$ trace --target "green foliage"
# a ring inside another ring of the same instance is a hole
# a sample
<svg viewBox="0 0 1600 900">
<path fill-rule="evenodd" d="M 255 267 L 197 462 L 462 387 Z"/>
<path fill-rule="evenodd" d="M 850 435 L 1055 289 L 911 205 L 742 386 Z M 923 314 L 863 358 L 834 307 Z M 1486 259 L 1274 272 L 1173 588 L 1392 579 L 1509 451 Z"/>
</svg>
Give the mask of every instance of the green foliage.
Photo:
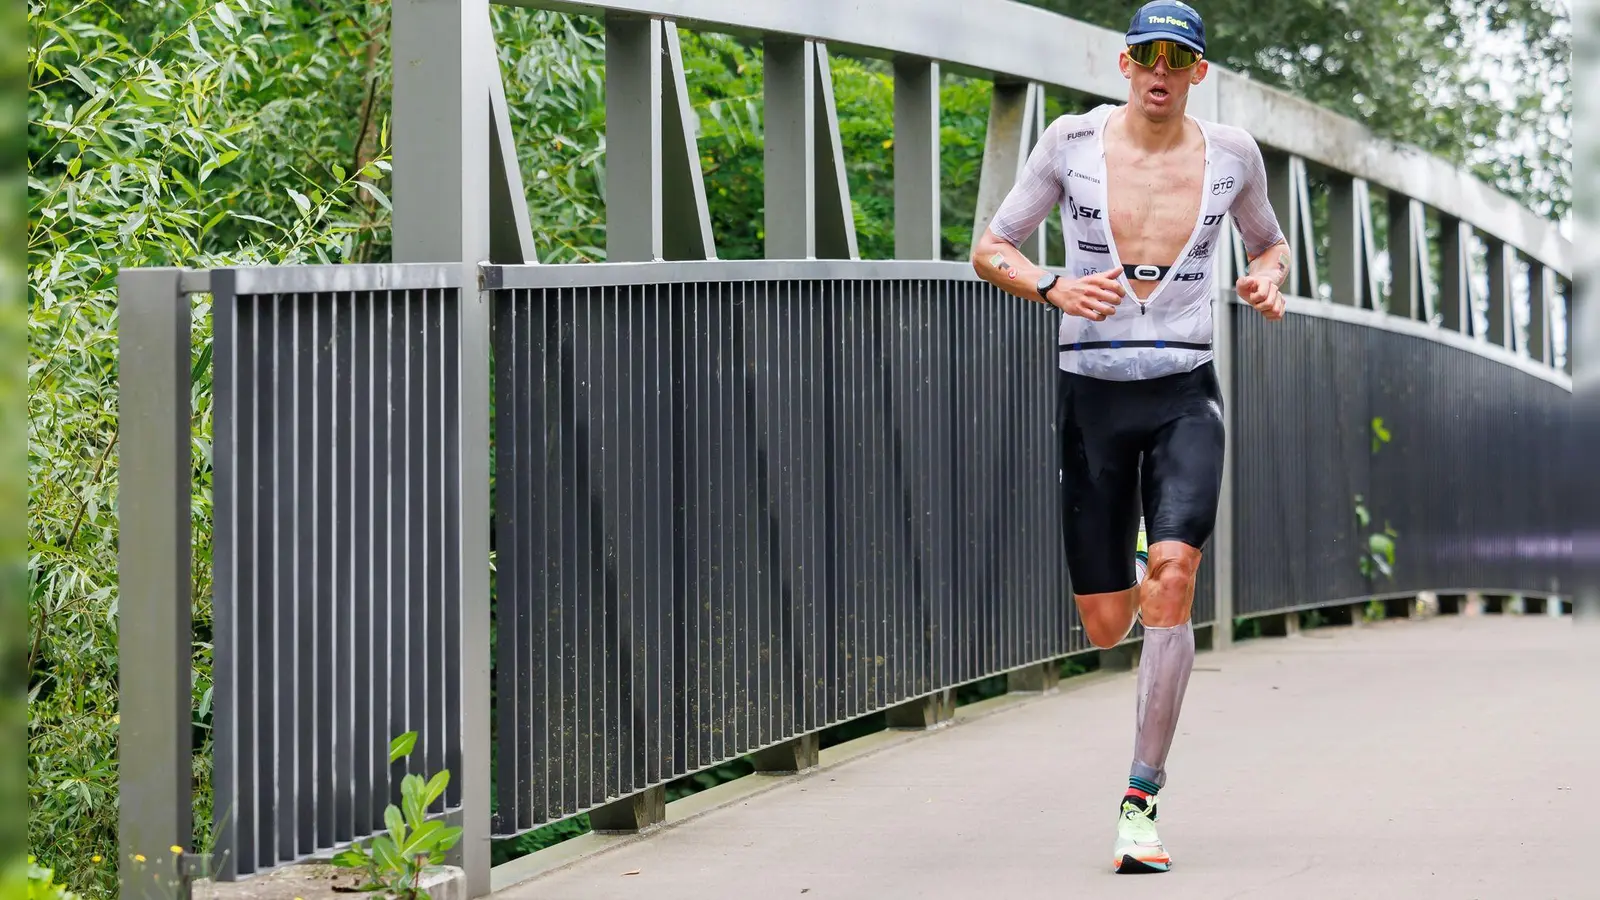
<svg viewBox="0 0 1600 900">
<path fill-rule="evenodd" d="M 1383 445 L 1388 443 L 1392 439 L 1392 434 L 1387 428 L 1382 417 L 1378 416 L 1373 418 L 1371 422 L 1372 440 L 1372 453 L 1375 455 Z"/>
<path fill-rule="evenodd" d="M 1385 521 L 1385 528 L 1380 532 L 1373 533 L 1366 536 L 1364 547 L 1358 561 L 1359 567 L 1364 577 L 1371 578 L 1376 574 L 1392 579 L 1395 560 L 1395 539 L 1399 534 Z M 1358 494 L 1354 498 L 1354 507 L 1359 529 L 1367 529 L 1371 523 L 1371 516 L 1362 495 Z"/>
<path fill-rule="evenodd" d="M 425 782 L 419 774 L 406 774 L 401 783 L 402 801 L 400 807 L 390 804 L 385 810 L 386 831 L 364 844 L 359 841 L 333 858 L 335 866 L 362 869 L 367 879 L 359 890 L 366 892 L 380 892 L 400 900 L 419 900 L 426 895 L 420 883 L 431 867 L 438 867 L 462 836 L 463 828 L 428 818 L 427 809 L 442 797 L 450 779 L 449 770 L 441 770 Z M 390 763 L 409 755 L 417 740 L 417 732 L 408 732 L 391 741 Z"/>
<path fill-rule="evenodd" d="M 115 275 L 121 267 L 341 261 L 361 258 L 386 226 L 378 186 L 388 169 L 377 120 L 365 137 L 356 132 L 367 61 L 361 48 L 340 43 L 362 29 L 290 5 L 238 0 L 199 6 L 35 0 L 27 9 L 30 29 L 28 282 L 29 288 L 29 642 L 28 649 L 30 848 L 69 882 L 92 896 L 113 891 L 114 868 L 90 860 L 115 857 L 116 691 L 116 518 L 117 448 Z M 208 303 L 196 303 L 193 457 L 195 466 L 194 687 L 196 746 L 208 740 L 210 705 L 210 420 Z M 203 844 L 210 818 L 206 754 L 197 754 L 196 846 Z M 366 10 L 352 2 L 342 12 Z"/>
<path fill-rule="evenodd" d="M 1220 65 L 1359 120 L 1381 137 L 1414 145 L 1461 165 L 1553 220 L 1561 218 L 1571 206 L 1571 21 L 1567 0 L 1301 0 L 1263 4 L 1257 0 L 1209 0 L 1200 7 L 1207 21 L 1208 58 Z M 1138 4 L 1132 0 L 1023 0 L 1123 34 Z"/>
<path fill-rule="evenodd" d="M 63 885 L 55 883 L 53 870 L 38 865 L 34 857 L 28 856 L 28 880 L 25 900 L 76 900 L 77 895 L 71 892 Z"/>
</svg>

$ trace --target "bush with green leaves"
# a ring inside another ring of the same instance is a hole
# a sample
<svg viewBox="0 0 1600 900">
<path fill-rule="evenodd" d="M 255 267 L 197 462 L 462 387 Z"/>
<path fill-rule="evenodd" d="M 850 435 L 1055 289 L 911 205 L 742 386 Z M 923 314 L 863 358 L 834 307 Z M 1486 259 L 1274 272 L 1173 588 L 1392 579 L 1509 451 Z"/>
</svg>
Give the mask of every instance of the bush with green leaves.
<svg viewBox="0 0 1600 900">
<path fill-rule="evenodd" d="M 353 258 L 385 220 L 373 190 L 388 168 L 376 122 L 373 152 L 356 168 L 337 171 L 325 153 L 335 141 L 315 136 L 317 126 L 347 117 L 337 106 L 307 111 L 292 92 L 339 68 L 327 41 L 300 43 L 303 25 L 261 0 L 234 0 L 195 6 L 35 0 L 27 9 L 30 29 L 28 285 L 29 289 L 29 640 L 27 655 L 29 718 L 30 848 L 63 879 L 91 896 L 112 892 L 115 868 L 92 860 L 115 857 L 117 727 L 116 544 L 117 415 L 116 274 L 122 267 L 336 261 Z M 195 731 L 197 746 L 206 742 L 210 703 L 210 419 L 208 303 L 195 304 L 194 490 Z M 210 816 L 205 753 L 196 756 L 197 834 L 203 836 Z"/>
<path fill-rule="evenodd" d="M 53 870 L 38 865 L 34 857 L 28 856 L 28 879 L 25 900 L 76 900 L 77 896 L 62 885 L 55 882 Z"/>
</svg>

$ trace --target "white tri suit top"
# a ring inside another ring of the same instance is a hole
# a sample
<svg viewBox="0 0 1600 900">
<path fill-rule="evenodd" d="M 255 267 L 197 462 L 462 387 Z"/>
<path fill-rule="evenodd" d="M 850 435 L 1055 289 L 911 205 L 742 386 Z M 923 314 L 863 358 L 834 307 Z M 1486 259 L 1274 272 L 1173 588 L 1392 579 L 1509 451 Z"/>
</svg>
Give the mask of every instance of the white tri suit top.
<svg viewBox="0 0 1600 900">
<path fill-rule="evenodd" d="M 1147 300 L 1140 303 L 1123 272 L 1117 276 L 1124 288 L 1123 301 L 1104 322 L 1062 314 L 1059 330 L 1059 367 L 1065 371 L 1113 381 L 1141 380 L 1188 372 L 1211 360 L 1216 253 L 1224 251 L 1223 229 L 1230 213 L 1251 259 L 1284 238 L 1269 203 L 1264 162 L 1255 140 L 1240 128 L 1196 120 L 1205 136 L 1205 170 L 1200 211 L 1189 240 Z M 1116 106 L 1106 104 L 1081 115 L 1062 116 L 1051 124 L 1026 162 L 1022 175 L 995 215 L 989 228 L 998 236 L 1019 246 L 1058 204 L 1061 208 L 1068 280 L 1125 266 L 1114 243 L 1107 206 L 1104 124 Z M 1134 264 L 1156 264 L 1156 260 L 1129 260 Z"/>
</svg>

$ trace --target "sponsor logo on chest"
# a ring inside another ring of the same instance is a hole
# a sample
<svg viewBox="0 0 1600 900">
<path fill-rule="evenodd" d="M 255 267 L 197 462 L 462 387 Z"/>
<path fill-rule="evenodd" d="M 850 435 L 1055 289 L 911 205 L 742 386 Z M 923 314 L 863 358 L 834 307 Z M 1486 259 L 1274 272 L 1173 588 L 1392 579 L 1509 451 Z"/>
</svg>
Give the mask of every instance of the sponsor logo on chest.
<svg viewBox="0 0 1600 900">
<path fill-rule="evenodd" d="M 1103 220 L 1103 214 L 1102 210 L 1094 207 L 1080 206 L 1076 203 L 1074 198 L 1069 194 L 1068 199 L 1071 218 L 1075 221 L 1080 219 Z"/>
</svg>

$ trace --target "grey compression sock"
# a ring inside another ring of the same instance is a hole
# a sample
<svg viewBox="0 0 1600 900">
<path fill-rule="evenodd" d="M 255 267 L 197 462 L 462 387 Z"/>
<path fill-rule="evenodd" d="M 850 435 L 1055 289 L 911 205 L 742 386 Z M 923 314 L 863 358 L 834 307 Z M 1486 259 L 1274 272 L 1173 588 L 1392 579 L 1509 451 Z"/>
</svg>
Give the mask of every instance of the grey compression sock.
<svg viewBox="0 0 1600 900">
<path fill-rule="evenodd" d="M 1166 779 L 1165 765 L 1195 658 L 1195 645 L 1192 623 L 1186 622 L 1178 626 L 1162 628 L 1145 625 L 1137 688 L 1138 694 L 1135 747 L 1131 776 L 1162 787 Z"/>
</svg>

